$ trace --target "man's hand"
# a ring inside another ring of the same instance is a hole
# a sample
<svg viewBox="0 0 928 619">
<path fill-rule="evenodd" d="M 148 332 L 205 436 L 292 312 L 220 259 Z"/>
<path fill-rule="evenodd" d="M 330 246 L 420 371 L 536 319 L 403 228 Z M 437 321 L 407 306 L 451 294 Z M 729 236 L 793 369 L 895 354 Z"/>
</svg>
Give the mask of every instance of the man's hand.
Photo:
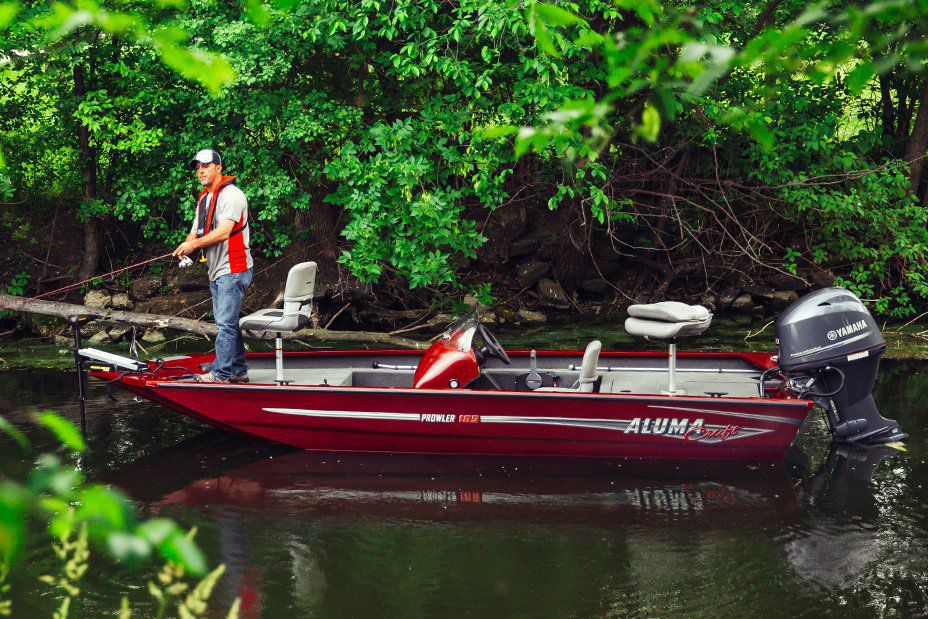
<svg viewBox="0 0 928 619">
<path fill-rule="evenodd" d="M 174 257 L 181 258 L 190 254 L 194 252 L 197 249 L 192 241 L 185 241 L 176 248 L 172 254 Z"/>
</svg>

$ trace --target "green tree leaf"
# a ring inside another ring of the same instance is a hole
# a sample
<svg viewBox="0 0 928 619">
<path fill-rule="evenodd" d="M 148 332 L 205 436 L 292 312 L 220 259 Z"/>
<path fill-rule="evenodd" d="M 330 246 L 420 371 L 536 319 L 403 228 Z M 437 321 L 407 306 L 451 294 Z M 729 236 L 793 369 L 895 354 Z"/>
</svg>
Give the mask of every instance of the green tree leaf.
<svg viewBox="0 0 928 619">
<path fill-rule="evenodd" d="M 18 2 L 6 2 L 4 3 L 0 3 L 0 30 L 5 29 L 14 19 L 19 11 L 20 7 Z"/>
<path fill-rule="evenodd" d="M 25 528 L 25 516 L 28 505 L 28 496 L 21 487 L 10 481 L 0 481 L 0 564 L 10 565 L 16 558 L 23 545 Z"/>
<path fill-rule="evenodd" d="M 659 136 L 661 124 L 661 117 L 655 106 L 649 102 L 644 105 L 641 117 L 641 120 L 635 131 L 636 135 L 641 137 L 648 142 L 655 142 Z"/>
<path fill-rule="evenodd" d="M 871 80 L 875 74 L 873 63 L 869 61 L 863 61 L 856 66 L 847 76 L 847 87 L 852 94 L 859 94 L 863 89 Z"/>
<path fill-rule="evenodd" d="M 54 413 L 47 412 L 39 414 L 36 418 L 40 423 L 48 428 L 52 431 L 62 444 L 80 453 L 86 451 L 87 446 L 80 432 L 75 425 L 66 419 Z"/>
<path fill-rule="evenodd" d="M 546 24 L 541 19 L 536 16 L 534 22 L 534 26 L 533 30 L 536 42 L 539 48 L 545 53 L 556 58 L 560 58 L 560 53 L 555 45 L 554 40 Z"/>
<path fill-rule="evenodd" d="M 478 131 L 481 136 L 490 139 L 495 139 L 510 136 L 518 132 L 519 127 L 513 125 L 505 124 L 503 125 L 492 125 L 480 128 Z"/>
<path fill-rule="evenodd" d="M 106 540 L 107 548 L 111 556 L 118 561 L 133 567 L 139 566 L 150 556 L 152 548 L 149 542 L 143 538 L 124 531 L 113 531 L 108 534 Z"/>
<path fill-rule="evenodd" d="M 1 431 L 9 436 L 20 445 L 23 450 L 28 450 L 32 447 L 25 435 L 15 426 L 8 421 L 0 414 L 0 431 Z"/>
<path fill-rule="evenodd" d="M 195 543 L 188 537 L 177 530 L 158 546 L 159 551 L 163 557 L 183 566 L 191 573 L 195 575 L 206 574 L 207 568 L 205 557 Z"/>
<path fill-rule="evenodd" d="M 579 23 L 585 23 L 584 20 L 567 10 L 555 5 L 543 3 L 539 3 L 534 6 L 535 13 L 540 21 L 549 26 L 557 27 L 573 25 Z"/>
</svg>

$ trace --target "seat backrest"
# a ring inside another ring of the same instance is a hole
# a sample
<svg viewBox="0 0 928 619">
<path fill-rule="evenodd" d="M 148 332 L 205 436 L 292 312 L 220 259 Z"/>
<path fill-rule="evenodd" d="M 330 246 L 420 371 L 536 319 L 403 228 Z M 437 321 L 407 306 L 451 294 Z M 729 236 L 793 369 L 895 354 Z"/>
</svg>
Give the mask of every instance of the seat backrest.
<svg viewBox="0 0 928 619">
<path fill-rule="evenodd" d="M 584 392 L 592 392 L 598 377 L 597 367 L 600 354 L 602 349 L 602 345 L 600 341 L 594 340 L 587 345 L 582 362 L 579 379 L 579 391 Z"/>
<path fill-rule="evenodd" d="M 284 314 L 302 313 L 309 315 L 313 298 L 317 266 L 316 262 L 304 262 L 296 265 L 291 268 L 288 275 L 284 295 Z"/>
</svg>

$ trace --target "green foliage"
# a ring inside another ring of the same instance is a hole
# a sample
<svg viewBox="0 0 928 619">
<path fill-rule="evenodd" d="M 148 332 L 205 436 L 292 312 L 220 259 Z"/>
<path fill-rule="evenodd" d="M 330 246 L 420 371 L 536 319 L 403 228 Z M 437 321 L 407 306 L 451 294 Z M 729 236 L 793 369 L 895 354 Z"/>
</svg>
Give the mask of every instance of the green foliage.
<svg viewBox="0 0 928 619">
<path fill-rule="evenodd" d="M 352 243 L 352 249 L 343 255 L 341 261 L 364 281 L 377 280 L 384 262 L 392 264 L 399 273 L 408 277 L 411 287 L 451 282 L 455 273 L 447 261 L 453 252 L 473 257 L 477 246 L 483 241 L 474 223 L 462 217 L 465 199 L 476 197 L 473 187 L 460 184 L 460 178 L 473 172 L 473 166 L 463 154 L 443 136 L 436 140 L 430 124 L 407 119 L 390 125 L 376 124 L 357 147 L 349 145 L 342 150 L 340 157 L 326 168 L 326 173 L 342 182 L 338 190 L 326 199 L 345 208 L 352 217 L 342 234 Z M 421 146 L 427 141 L 434 151 L 424 153 Z"/>
<path fill-rule="evenodd" d="M 87 31 L 100 33 L 112 41 L 128 40 L 144 49 L 153 51 L 161 62 L 186 78 L 202 84 L 210 93 L 217 95 L 235 80 L 235 72 L 224 57 L 188 44 L 189 35 L 164 16 L 168 9 L 183 6 L 183 2 L 165 1 L 138 4 L 131 7 L 121 5 L 109 6 L 89 0 L 74 2 L 30 2 L 23 6 L 16 2 L 0 2 L 0 34 L 9 29 L 12 37 L 2 42 L 4 50 L 10 51 L 9 43 L 15 41 L 17 52 L 40 53 L 20 44 L 27 41 L 33 45 L 45 47 L 58 41 L 78 38 Z M 101 123 L 97 116 L 111 110 L 116 106 L 104 94 L 101 101 L 100 92 L 88 94 L 88 99 L 80 104 L 74 118 L 88 121 L 87 127 L 112 130 L 123 139 L 122 143 L 125 148 L 145 142 L 144 132 L 138 124 L 127 126 L 120 124 L 110 127 Z M 5 157 L 0 159 L 0 169 L 5 168 Z M 137 130 L 131 136 L 126 134 L 133 129 Z"/>
<path fill-rule="evenodd" d="M 22 296 L 30 279 L 29 274 L 23 271 L 16 274 L 8 284 L 0 291 L 4 294 L 15 296 Z M 0 310 L 0 319 L 10 315 L 12 312 L 8 310 Z"/>
<path fill-rule="evenodd" d="M 216 583 L 226 569 L 222 564 L 204 576 L 202 580 L 191 589 L 190 584 L 184 580 L 184 569 L 182 565 L 169 560 L 157 574 L 155 580 L 148 581 L 147 588 L 150 595 L 158 604 L 158 611 L 156 616 L 160 619 L 172 604 L 177 605 L 178 615 L 181 619 L 190 619 L 194 617 L 201 617 L 207 609 L 207 602 Z M 196 532 L 195 528 L 185 538 L 191 545 Z M 233 606 L 229 613 L 229 618 L 237 614 L 237 606 Z"/>
<path fill-rule="evenodd" d="M 182 45 L 188 36 L 182 29 L 169 27 L 152 28 L 152 22 L 159 12 L 172 5 L 183 6 L 176 2 L 162 2 L 139 5 L 134 11 L 118 11 L 89 0 L 83 0 L 75 3 L 57 2 L 47 5 L 29 6 L 30 10 L 20 24 L 10 24 L 16 15 L 16 3 L 0 4 L 0 28 L 27 28 L 44 32 L 51 41 L 61 39 L 82 29 L 93 28 L 115 37 L 123 37 L 153 49 L 160 57 L 162 62 L 187 78 L 199 82 L 215 94 L 234 81 L 235 75 L 225 58 L 195 47 L 186 47 Z"/>
<path fill-rule="evenodd" d="M 476 298 L 479 304 L 484 307 L 492 307 L 494 302 L 494 296 L 492 290 L 492 286 L 487 282 L 483 282 L 471 289 L 470 294 L 475 298 Z"/>
<path fill-rule="evenodd" d="M 59 590 L 61 594 L 61 603 L 57 611 L 53 614 L 54 619 L 67 619 L 72 600 L 80 594 L 78 583 L 88 569 L 88 560 L 90 556 L 86 522 L 79 527 L 76 537 L 72 539 L 73 530 L 64 531 L 56 544 L 51 545 L 55 554 L 63 564 L 61 576 L 44 575 L 39 577 L 40 581 Z"/>
<path fill-rule="evenodd" d="M 10 589 L 10 584 L 5 582 L 10 570 L 7 565 L 3 563 L 0 563 L 0 616 L 5 617 L 11 616 L 12 612 L 12 601 L 8 599 L 4 600 Z"/>
<path fill-rule="evenodd" d="M 18 296 L 23 295 L 30 279 L 29 274 L 23 271 L 16 274 L 3 290 L 3 294 Z"/>
<path fill-rule="evenodd" d="M 908 186 L 908 165 L 895 159 L 876 161 L 863 155 L 860 137 L 843 138 L 839 130 L 843 122 L 847 101 L 843 89 L 834 83 L 818 84 L 806 81 L 791 82 L 788 95 L 766 103 L 764 109 L 776 149 L 752 148 L 747 162 L 753 174 L 763 186 L 776 187 L 775 194 L 780 201 L 783 216 L 788 220 L 806 222 L 815 233 L 809 239 L 806 257 L 819 265 L 850 264 L 850 272 L 835 283 L 847 287 L 863 298 L 873 301 L 876 310 L 901 319 L 914 311 L 911 295 L 903 292 L 910 272 L 923 273 L 928 255 L 928 210 L 919 205 Z M 796 264 L 802 255 L 790 248 L 787 254 L 787 266 Z M 720 109 L 709 114 L 725 113 Z"/>
<path fill-rule="evenodd" d="M 129 567 L 138 568 L 158 554 L 166 563 L 157 578 L 167 586 L 156 596 L 159 602 L 175 598 L 180 616 L 201 616 L 206 610 L 206 602 L 212 589 L 223 570 L 223 565 L 209 573 L 203 555 L 193 540 L 196 531 L 184 532 L 177 523 L 163 517 L 138 521 L 132 502 L 122 493 L 105 485 L 88 483 L 79 469 L 53 454 L 41 454 L 25 482 L 0 480 L 0 615 L 11 614 L 11 602 L 1 600 L 9 586 L 3 582 L 21 551 L 28 534 L 28 525 L 31 518 L 47 523 L 47 529 L 53 540 L 52 550 L 61 562 L 61 573 L 43 575 L 40 580 L 58 591 L 61 602 L 55 616 L 65 618 L 80 591 L 79 582 L 89 568 L 92 546 L 96 546 L 116 561 Z M 67 420 L 52 413 L 44 413 L 36 417 L 37 421 L 52 431 L 65 448 L 81 452 L 87 448 L 78 430 Z M 20 431 L 0 417 L 0 431 L 10 436 L 24 449 L 30 445 Z M 182 600 L 179 596 L 191 587 L 183 579 L 185 574 L 205 576 Z"/>
<path fill-rule="evenodd" d="M 246 0 L 242 5 L 198 0 L 190 3 L 0 3 L 0 46 L 11 60 L 0 66 L 0 147 L 12 163 L 0 176 L 0 197 L 28 201 L 75 201 L 78 218 L 102 220 L 160 244 L 174 244 L 190 230 L 195 182 L 184 164 L 200 147 L 217 147 L 250 199 L 253 247 L 268 256 L 279 256 L 294 242 L 334 247 L 342 263 L 365 283 L 389 274 L 403 276 L 413 288 L 463 284 L 459 266 L 486 242 L 482 227 L 493 209 L 511 204 L 571 211 L 589 237 L 599 234 L 622 251 L 674 251 L 667 263 L 710 256 L 732 275 L 749 268 L 830 269 L 886 311 L 902 316 L 923 300 L 925 264 L 924 207 L 913 198 L 900 148 L 923 84 L 925 9 L 915 0 L 886 3 L 778 3 L 768 15 L 763 4 L 710 0 L 696 6 L 659 0 L 607 2 L 401 1 L 387 6 L 377 0 Z M 85 155 L 78 147 L 80 132 L 86 132 L 96 169 L 97 193 L 84 199 Z M 880 133 L 876 109 L 904 109 L 897 137 Z M 671 171 L 661 159 L 667 151 L 682 167 Z M 83 70 L 84 89 L 76 88 L 75 69 Z"/>
<path fill-rule="evenodd" d="M 0 202 L 10 200 L 14 194 L 14 189 L 11 180 L 8 175 L 4 173 L 5 161 L 2 157 L 2 153 L 0 153 Z"/>
<path fill-rule="evenodd" d="M 38 415 L 38 421 L 51 430 L 62 444 L 71 449 L 79 453 L 86 451 L 87 447 L 83 438 L 75 426 L 65 419 L 53 413 L 46 412 Z"/>
<path fill-rule="evenodd" d="M 599 26 L 598 37 L 569 28 L 586 22 L 550 9 L 555 18 L 545 21 L 536 4 L 527 17 L 545 23 L 544 32 L 534 31 L 539 46 L 552 56 L 560 55 L 550 41 L 554 30 L 599 54 L 605 90 L 597 99 L 570 100 L 542 118 L 542 122 L 519 130 L 515 143 L 516 157 L 531 152 L 545 154 L 552 145 L 567 158 L 609 156 L 608 144 L 623 135 L 617 119 L 627 121 L 626 135 L 653 143 L 663 134 L 671 145 L 695 139 L 712 151 L 715 170 L 699 165 L 703 174 L 754 180 L 757 196 L 772 202 L 769 218 L 802 223 L 803 229 L 785 225 L 782 236 L 767 233 L 770 245 L 787 244 L 783 266 L 796 275 L 800 261 L 846 271 L 837 281 L 874 303 L 875 310 L 901 318 L 914 312 L 914 294 L 923 299 L 928 240 L 925 223 L 928 212 L 908 185 L 909 163 L 885 156 L 873 133 L 861 135 L 851 126 L 866 127 L 847 112 L 852 97 L 876 96 L 871 89 L 877 75 L 889 73 L 904 57 L 907 68 L 922 69 L 928 50 L 923 33 L 907 35 L 923 21 L 923 4 L 911 1 L 865 5 L 834 3 L 803 8 L 784 3 L 782 12 L 791 17 L 765 29 L 750 26 L 763 18 L 740 3 L 710 2 L 695 11 L 670 2 L 618 2 L 626 17 L 616 31 Z M 730 208 L 734 226 L 742 226 L 738 191 L 721 190 L 721 201 Z M 685 228 L 704 226 L 700 208 L 677 211 Z M 787 234 L 806 236 L 806 251 L 796 252 Z M 583 138 L 586 149 L 557 149 L 557 144 Z M 640 111 L 634 115 L 616 114 L 620 102 Z M 673 122 L 682 115 L 703 125 L 685 127 Z M 551 203 L 556 205 L 569 189 L 561 184 Z M 751 136 L 754 144 L 745 144 L 744 135 Z"/>
</svg>

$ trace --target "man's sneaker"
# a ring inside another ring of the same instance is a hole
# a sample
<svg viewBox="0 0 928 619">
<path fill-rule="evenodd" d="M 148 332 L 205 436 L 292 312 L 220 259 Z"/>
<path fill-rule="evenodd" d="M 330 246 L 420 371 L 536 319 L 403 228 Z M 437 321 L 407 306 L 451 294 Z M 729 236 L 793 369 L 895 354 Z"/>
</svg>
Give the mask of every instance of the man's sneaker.
<svg viewBox="0 0 928 619">
<path fill-rule="evenodd" d="M 195 376 L 195 380 L 199 382 L 208 383 L 229 383 L 233 381 L 228 377 L 218 376 L 211 371 L 201 374 Z"/>
<path fill-rule="evenodd" d="M 228 380 L 231 383 L 249 383 L 249 378 L 247 372 L 240 375 L 236 375 L 230 376 Z"/>
</svg>

